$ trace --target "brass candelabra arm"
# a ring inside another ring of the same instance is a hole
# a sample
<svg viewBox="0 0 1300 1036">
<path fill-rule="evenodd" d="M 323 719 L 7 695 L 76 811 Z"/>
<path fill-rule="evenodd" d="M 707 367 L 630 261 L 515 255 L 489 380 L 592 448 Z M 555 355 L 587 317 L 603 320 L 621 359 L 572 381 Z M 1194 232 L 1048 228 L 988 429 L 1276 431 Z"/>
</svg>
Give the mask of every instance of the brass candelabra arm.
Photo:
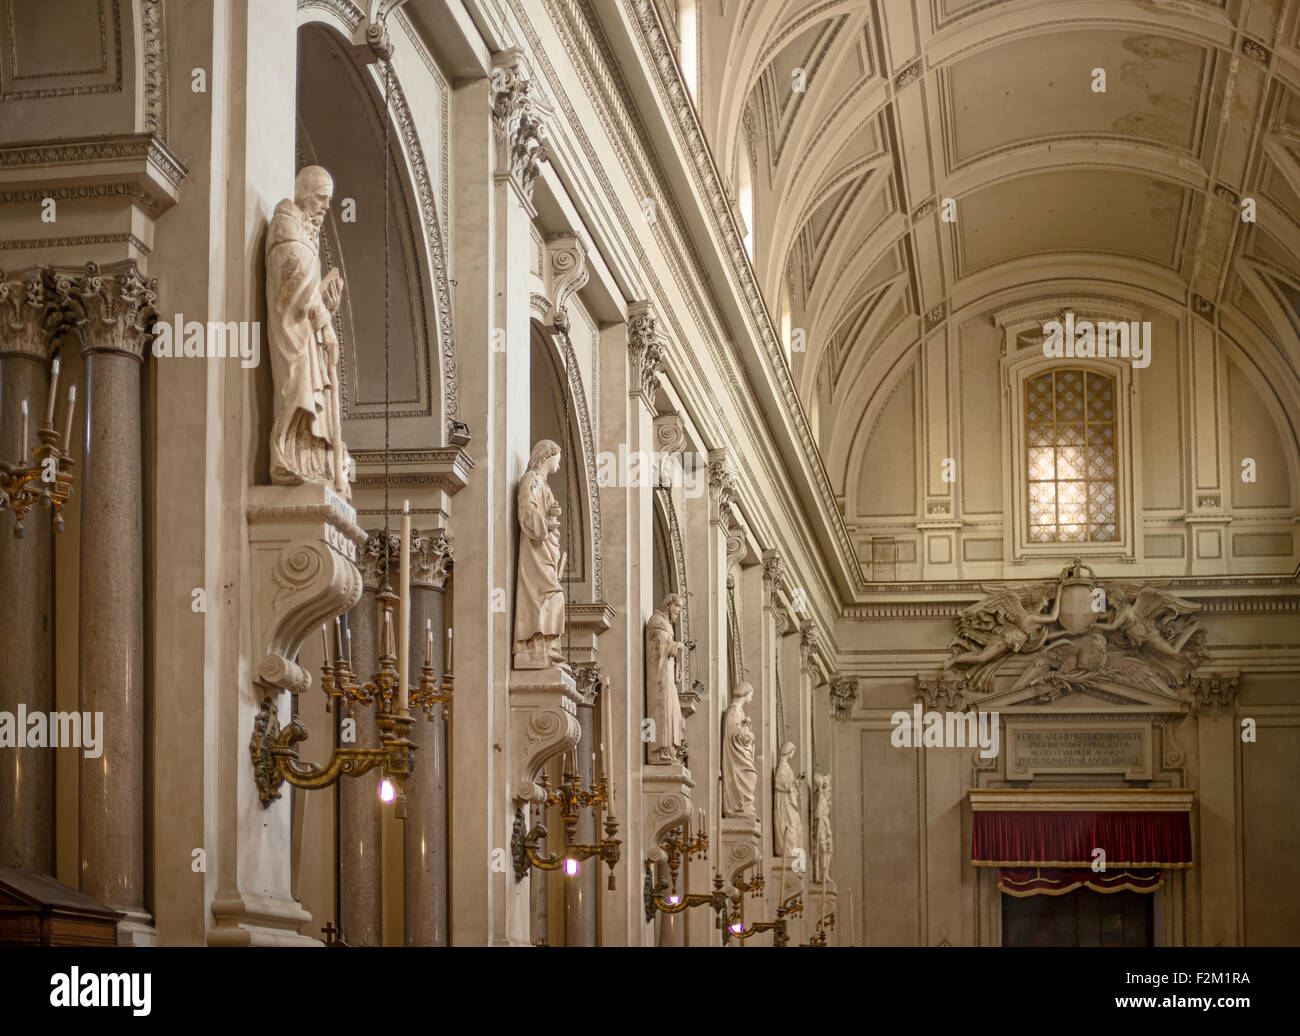
<svg viewBox="0 0 1300 1036">
<path fill-rule="evenodd" d="M 802 915 L 804 907 L 802 900 L 802 890 L 796 892 L 783 901 L 777 910 L 777 914 L 778 918 Z"/>
<path fill-rule="evenodd" d="M 769 931 L 774 934 L 774 946 L 784 946 L 788 944 L 787 923 L 785 917 L 780 917 L 776 920 L 767 922 L 756 922 L 749 926 L 745 926 L 742 918 L 737 915 L 731 915 L 727 920 L 727 924 L 723 931 L 724 946 L 732 937 L 743 941 Z"/>
<path fill-rule="evenodd" d="M 733 886 L 739 894 L 736 898 L 736 902 L 739 903 L 740 897 L 747 893 L 752 893 L 756 897 L 765 887 L 765 880 L 763 875 L 759 873 L 751 880 L 747 882 L 739 880 L 733 881 Z"/>
<path fill-rule="evenodd" d="M 617 822 L 606 821 L 607 838 L 593 844 L 567 843 L 556 854 L 544 855 L 539 847 L 542 840 L 546 838 L 548 830 L 545 824 L 537 823 L 524 837 L 515 839 L 513 847 L 516 878 L 521 879 L 531 867 L 548 872 L 558 870 L 571 860 L 577 862 L 594 857 L 610 866 L 610 888 L 613 889 L 613 869 L 621 856 L 621 842 L 613 837 L 617 830 Z"/>
<path fill-rule="evenodd" d="M 432 666 L 426 663 L 422 668 L 422 672 L 417 689 L 410 694 L 409 699 L 411 710 L 423 708 L 427 719 L 434 718 L 436 708 L 441 707 L 442 717 L 446 720 L 454 686 L 454 674 L 450 671 L 444 672 L 441 684 L 435 679 Z"/>
<path fill-rule="evenodd" d="M 382 746 L 367 748 L 335 748 L 325 766 L 302 762 L 298 756 L 298 744 L 308 739 L 308 730 L 296 717 L 282 731 L 273 699 L 265 698 L 255 720 L 250 747 L 258 790 L 264 809 L 281 796 L 280 787 L 286 783 L 307 789 L 317 789 L 331 786 L 344 776 L 358 776 L 380 765 L 395 790 L 398 818 L 405 817 L 404 785 L 413 768 L 414 745 L 407 736 L 412 721 L 409 715 L 386 713 L 379 717 Z"/>
<path fill-rule="evenodd" d="M 720 920 L 725 913 L 728 900 L 722 889 L 720 877 L 715 877 L 714 890 L 710 893 L 700 893 L 666 894 L 669 889 L 669 882 L 663 881 L 652 884 L 647 881 L 647 919 L 652 921 L 655 910 L 668 914 L 675 914 L 694 907 L 707 906 L 719 913 Z"/>
<path fill-rule="evenodd" d="M 23 520 L 32 507 L 41 500 L 46 500 L 53 512 L 54 529 L 63 531 L 62 507 L 71 497 L 73 484 L 71 470 L 75 465 L 70 454 L 59 449 L 60 434 L 47 426 L 36 431 L 42 443 L 31 448 L 34 463 L 30 466 L 8 464 L 0 461 L 0 505 L 12 510 L 15 516 L 14 537 L 23 538 Z"/>
</svg>

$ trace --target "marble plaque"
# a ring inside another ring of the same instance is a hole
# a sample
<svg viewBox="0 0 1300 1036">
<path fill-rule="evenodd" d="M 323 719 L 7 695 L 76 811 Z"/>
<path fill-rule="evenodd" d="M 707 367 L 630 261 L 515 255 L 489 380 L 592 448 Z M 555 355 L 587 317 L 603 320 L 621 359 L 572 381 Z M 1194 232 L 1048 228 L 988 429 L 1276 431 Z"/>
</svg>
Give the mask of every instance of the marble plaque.
<svg viewBox="0 0 1300 1036">
<path fill-rule="evenodd" d="M 1150 724 L 1067 725 L 1044 723 L 1007 723 L 1007 780 L 1028 779 L 1044 773 L 1120 773 L 1127 779 L 1152 779 Z"/>
</svg>

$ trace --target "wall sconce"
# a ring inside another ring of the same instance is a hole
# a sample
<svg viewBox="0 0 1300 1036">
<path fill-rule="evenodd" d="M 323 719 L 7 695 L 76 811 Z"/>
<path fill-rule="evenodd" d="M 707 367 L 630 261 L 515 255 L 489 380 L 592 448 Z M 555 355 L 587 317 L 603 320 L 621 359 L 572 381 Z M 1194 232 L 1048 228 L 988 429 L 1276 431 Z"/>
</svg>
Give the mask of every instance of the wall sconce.
<svg viewBox="0 0 1300 1036">
<path fill-rule="evenodd" d="M 0 461 L 0 505 L 12 510 L 15 516 L 14 537 L 23 538 L 23 520 L 28 511 L 43 498 L 53 510 L 53 520 L 56 531 L 63 531 L 62 505 L 70 499 L 73 485 L 71 470 L 75 466 L 70 449 L 62 450 L 61 444 L 70 442 L 77 386 L 70 385 L 65 420 L 65 429 L 62 435 L 53 427 L 60 362 L 56 355 L 52 363 L 50 385 L 44 423 L 35 432 L 40 443 L 30 446 L 28 401 L 24 399 L 21 404 L 21 447 L 17 464 L 13 465 Z M 29 466 L 26 459 L 30 453 L 33 463 Z"/>
<path fill-rule="evenodd" d="M 280 797 L 279 787 L 285 783 L 308 789 L 326 788 L 345 776 L 358 776 L 380 765 L 391 795 L 383 801 L 396 801 L 396 817 L 406 817 L 405 781 L 413 770 L 415 744 L 408 738 L 414 720 L 399 691 L 400 680 L 393 627 L 393 610 L 398 598 L 387 586 L 379 596 L 381 623 L 379 670 L 371 680 L 359 686 L 352 671 L 350 652 L 345 652 L 341 632 L 337 633 L 336 657 L 331 665 L 324 626 L 325 660 L 322 666 L 322 689 L 332 703 L 336 698 L 349 715 L 356 704 L 376 707 L 381 746 L 369 748 L 334 748 L 325 766 L 299 761 L 297 745 L 308 737 L 307 729 L 296 717 L 281 731 L 273 701 L 265 699 L 256 718 L 250 746 L 259 790 L 264 808 Z M 409 704 L 424 708 L 429 717 L 435 704 L 446 704 L 451 698 L 454 678 L 449 665 L 439 692 L 435 686 L 432 670 L 432 644 L 426 645 L 426 657 L 418 691 L 411 695 Z"/>
<path fill-rule="evenodd" d="M 732 902 L 739 902 L 740 912 L 729 917 L 723 931 L 723 942 L 725 947 L 733 937 L 743 941 L 770 930 L 773 934 L 775 948 L 788 946 L 787 917 L 801 915 L 803 910 L 801 889 L 789 897 L 778 907 L 776 920 L 768 922 L 757 922 L 748 927 L 745 926 L 743 916 L 743 896 L 737 896 Z"/>
<path fill-rule="evenodd" d="M 697 906 L 710 906 L 719 912 L 719 925 L 725 913 L 726 903 L 720 875 L 715 876 L 715 891 L 708 894 L 678 893 L 678 872 L 683 861 L 707 856 L 709 845 L 707 830 L 692 839 L 688 833 L 677 829 L 658 846 L 669 864 L 670 881 L 653 882 L 652 862 L 647 861 L 645 867 L 646 880 L 644 893 L 647 924 L 653 921 L 655 910 L 672 914 Z"/>
<path fill-rule="evenodd" d="M 603 777 L 596 781 L 594 792 L 581 787 L 579 774 L 565 766 L 561 785 L 556 792 L 550 792 L 545 774 L 540 776 L 537 783 L 546 791 L 546 805 L 559 805 L 565 830 L 565 845 L 558 854 L 544 856 L 538 848 L 547 835 L 547 826 L 541 821 L 524 835 L 523 829 L 523 811 L 517 812 L 512 837 L 512 848 L 516 881 L 522 880 L 533 867 L 546 871 L 554 871 L 563 867 L 567 876 L 576 876 L 580 860 L 597 857 L 609 866 L 608 890 L 615 890 L 614 867 L 620 858 L 621 841 L 616 838 L 618 824 L 609 806 L 608 778 Z M 605 837 L 594 844 L 578 844 L 576 829 L 582 809 L 598 805 L 604 818 Z"/>
<path fill-rule="evenodd" d="M 835 921 L 835 914 L 833 912 L 820 918 L 816 926 L 816 933 L 811 937 L 810 941 L 800 945 L 814 947 L 826 947 L 828 943 L 828 930 L 834 927 Z"/>
</svg>

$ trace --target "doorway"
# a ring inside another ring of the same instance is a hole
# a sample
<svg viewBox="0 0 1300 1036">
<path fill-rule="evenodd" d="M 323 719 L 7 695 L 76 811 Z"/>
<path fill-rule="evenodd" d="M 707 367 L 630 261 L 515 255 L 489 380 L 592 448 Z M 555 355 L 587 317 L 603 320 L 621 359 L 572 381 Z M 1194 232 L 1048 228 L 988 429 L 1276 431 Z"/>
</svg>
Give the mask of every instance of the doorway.
<svg viewBox="0 0 1300 1036">
<path fill-rule="evenodd" d="M 1087 888 L 1079 888 L 1071 892 L 1059 895 L 1041 894 L 1023 897 L 1002 894 L 1003 926 L 1003 945 L 1010 947 L 1098 946 L 1133 947 L 1153 946 L 1153 895 L 1127 890 L 1104 894 Z"/>
</svg>

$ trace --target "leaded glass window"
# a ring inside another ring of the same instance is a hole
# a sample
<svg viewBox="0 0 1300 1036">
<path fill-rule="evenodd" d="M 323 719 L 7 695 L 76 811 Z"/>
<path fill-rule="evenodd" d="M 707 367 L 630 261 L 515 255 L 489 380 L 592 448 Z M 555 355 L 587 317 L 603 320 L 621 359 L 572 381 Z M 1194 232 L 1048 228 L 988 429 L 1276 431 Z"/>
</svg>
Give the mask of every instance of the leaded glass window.
<svg viewBox="0 0 1300 1036">
<path fill-rule="evenodd" d="M 1116 414 L 1116 379 L 1103 373 L 1074 369 L 1049 371 L 1025 381 L 1029 539 L 1031 543 L 1112 542 L 1118 540 Z"/>
</svg>

